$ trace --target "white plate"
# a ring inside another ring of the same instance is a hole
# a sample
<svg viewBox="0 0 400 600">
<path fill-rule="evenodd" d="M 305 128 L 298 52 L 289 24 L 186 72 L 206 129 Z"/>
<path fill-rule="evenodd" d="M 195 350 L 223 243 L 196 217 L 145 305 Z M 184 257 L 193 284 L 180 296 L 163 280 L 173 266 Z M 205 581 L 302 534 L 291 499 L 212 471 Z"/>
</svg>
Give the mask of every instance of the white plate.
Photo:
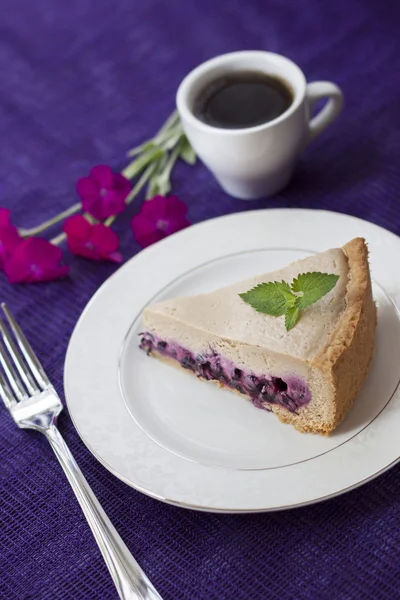
<svg viewBox="0 0 400 600">
<path fill-rule="evenodd" d="M 278 209 L 247 212 L 211 220 L 183 231 L 143 251 L 118 270 L 97 292 L 83 313 L 72 336 L 66 359 L 65 386 L 68 407 L 75 425 L 84 442 L 101 463 L 124 482 L 155 498 L 182 506 L 208 511 L 241 512 L 277 510 L 316 502 L 347 491 L 373 478 L 397 462 L 400 455 L 400 392 L 398 388 L 400 373 L 400 321 L 396 306 L 400 301 L 400 238 L 370 223 L 345 215 L 323 211 Z M 241 398 L 146 356 L 138 347 L 142 307 L 155 300 L 207 291 L 258 273 L 273 270 L 312 253 L 342 245 L 357 235 L 365 237 L 369 245 L 374 294 L 378 304 L 378 324 L 375 355 L 370 374 L 353 408 L 339 428 L 329 437 L 302 434 Z"/>
</svg>

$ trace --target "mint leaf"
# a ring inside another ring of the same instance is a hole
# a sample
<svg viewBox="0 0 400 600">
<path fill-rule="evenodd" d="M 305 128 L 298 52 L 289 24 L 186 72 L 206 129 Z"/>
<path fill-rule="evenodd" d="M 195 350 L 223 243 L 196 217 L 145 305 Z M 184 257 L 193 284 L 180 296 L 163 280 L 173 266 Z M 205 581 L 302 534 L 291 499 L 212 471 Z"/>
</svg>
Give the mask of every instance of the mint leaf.
<svg viewBox="0 0 400 600">
<path fill-rule="evenodd" d="M 337 275 L 318 272 L 311 272 L 301 274 L 292 281 L 291 288 L 294 293 L 301 293 L 302 295 L 297 297 L 296 306 L 300 309 L 304 309 L 316 302 L 324 296 L 334 288 L 339 278 Z"/>
<path fill-rule="evenodd" d="M 252 306 L 256 311 L 274 316 L 281 316 L 285 314 L 288 305 L 293 305 L 296 301 L 296 297 L 290 290 L 290 286 L 284 282 L 266 282 L 258 285 L 247 292 L 239 295 L 244 301 Z"/>
<path fill-rule="evenodd" d="M 300 316 L 300 311 L 306 308 L 316 302 L 333 289 L 340 277 L 336 275 L 317 272 L 309 272 L 298 275 L 292 282 L 290 286 L 286 281 L 276 282 L 268 282 L 260 284 L 248 291 L 239 295 L 244 301 L 252 306 L 256 311 L 278 317 L 285 314 L 285 326 L 287 331 L 291 330 L 296 324 Z"/>
<path fill-rule="evenodd" d="M 291 330 L 295 325 L 297 322 L 299 318 L 299 310 L 296 305 L 291 307 L 288 307 L 285 314 L 285 326 L 287 331 Z"/>
</svg>

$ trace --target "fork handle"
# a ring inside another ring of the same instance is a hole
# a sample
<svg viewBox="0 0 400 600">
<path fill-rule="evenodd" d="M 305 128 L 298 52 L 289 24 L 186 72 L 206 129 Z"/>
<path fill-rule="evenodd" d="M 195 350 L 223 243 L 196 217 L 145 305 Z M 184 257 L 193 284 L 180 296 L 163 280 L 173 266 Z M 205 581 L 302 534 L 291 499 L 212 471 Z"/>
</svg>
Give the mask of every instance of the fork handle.
<svg viewBox="0 0 400 600">
<path fill-rule="evenodd" d="M 43 432 L 53 449 L 68 479 L 90 527 L 110 573 L 119 594 L 121 600 L 163 600 L 133 557 L 109 519 L 94 494 L 78 466 L 68 447 L 56 426 L 52 426 Z"/>
</svg>

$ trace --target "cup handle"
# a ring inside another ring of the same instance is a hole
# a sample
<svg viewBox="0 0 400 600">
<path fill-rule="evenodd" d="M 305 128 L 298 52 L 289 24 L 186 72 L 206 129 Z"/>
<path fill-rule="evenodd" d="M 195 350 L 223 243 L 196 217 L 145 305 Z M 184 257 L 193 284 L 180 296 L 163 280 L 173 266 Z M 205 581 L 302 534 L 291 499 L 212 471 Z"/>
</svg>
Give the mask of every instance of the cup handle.
<svg viewBox="0 0 400 600">
<path fill-rule="evenodd" d="M 326 81 L 320 81 L 307 84 L 306 96 L 309 106 L 309 113 L 311 114 L 314 104 L 321 99 L 327 98 L 328 100 L 325 106 L 321 109 L 319 113 L 310 120 L 308 130 L 308 136 L 306 140 L 306 145 L 312 141 L 330 125 L 336 118 L 342 109 L 343 103 L 343 94 L 339 87 L 333 83 Z"/>
</svg>

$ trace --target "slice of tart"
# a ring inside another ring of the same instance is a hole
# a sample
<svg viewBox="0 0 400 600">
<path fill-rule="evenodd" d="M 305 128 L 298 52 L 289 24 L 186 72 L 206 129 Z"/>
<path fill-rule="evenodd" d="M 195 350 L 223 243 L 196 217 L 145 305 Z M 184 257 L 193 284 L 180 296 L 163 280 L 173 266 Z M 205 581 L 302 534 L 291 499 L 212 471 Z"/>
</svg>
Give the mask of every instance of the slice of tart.
<svg viewBox="0 0 400 600">
<path fill-rule="evenodd" d="M 147 307 L 143 314 L 144 326 L 140 347 L 149 354 L 167 361 L 205 380 L 213 381 L 222 387 L 235 391 L 249 398 L 255 406 L 275 413 L 282 422 L 293 424 L 299 431 L 329 434 L 342 421 L 365 380 L 373 354 L 376 323 L 376 308 L 372 297 L 367 248 L 364 239 L 356 238 L 345 245 L 295 262 L 280 270 L 264 274 L 205 294 L 168 300 Z M 258 312 L 238 296 L 261 283 L 277 281 L 291 281 L 301 273 L 316 272 L 338 275 L 336 285 L 318 301 L 304 310 L 295 326 L 287 332 L 284 318 Z"/>
</svg>

